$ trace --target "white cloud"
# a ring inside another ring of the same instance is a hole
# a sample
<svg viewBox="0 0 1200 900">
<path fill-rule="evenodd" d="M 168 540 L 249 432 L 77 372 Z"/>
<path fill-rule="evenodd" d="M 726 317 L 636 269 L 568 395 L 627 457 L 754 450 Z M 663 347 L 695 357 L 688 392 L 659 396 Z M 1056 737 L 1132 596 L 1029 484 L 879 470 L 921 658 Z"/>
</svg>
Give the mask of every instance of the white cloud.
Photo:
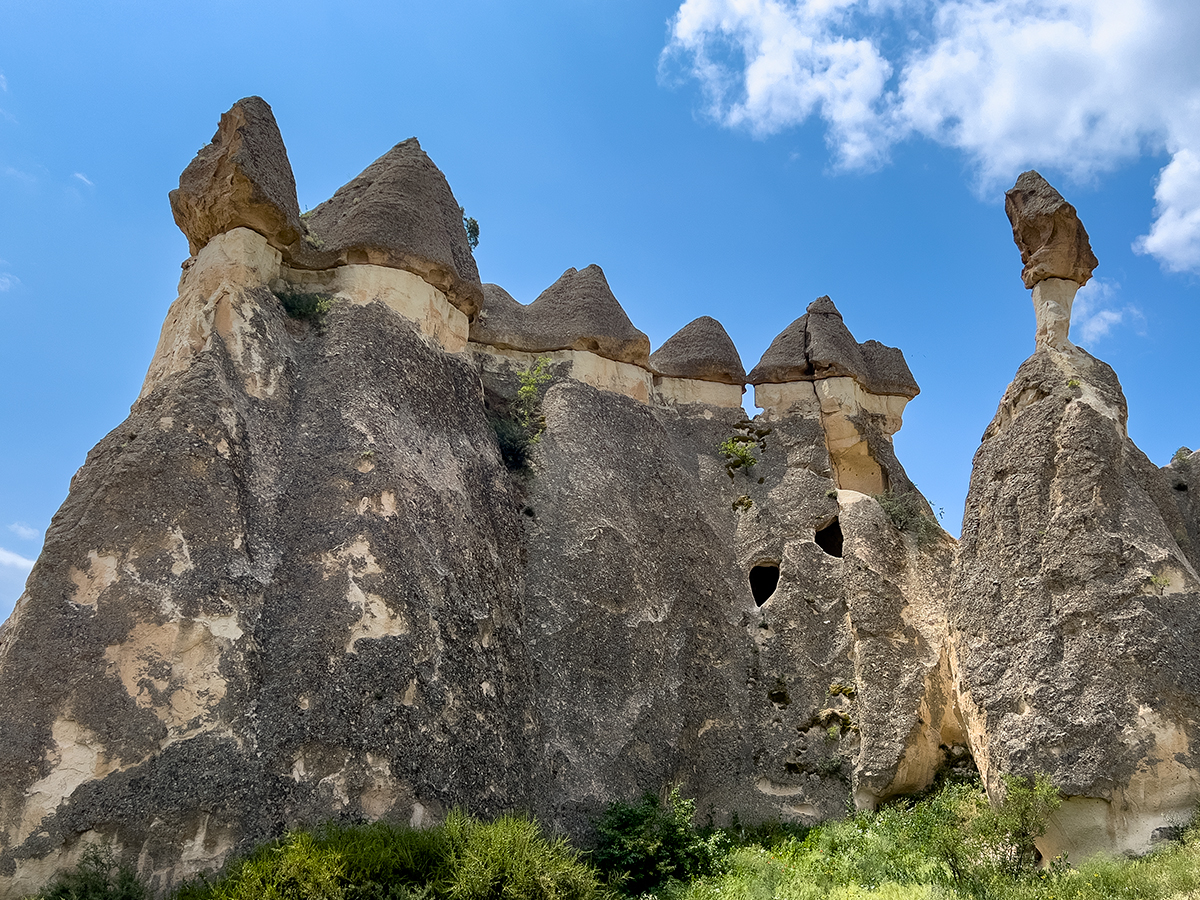
<svg viewBox="0 0 1200 900">
<path fill-rule="evenodd" d="M 8 88 L 7 86 L 7 82 L 2 72 L 0 72 L 0 90 L 7 92 Z"/>
<path fill-rule="evenodd" d="M 15 568 L 26 572 L 32 569 L 35 562 L 0 547 L 0 566 Z"/>
<path fill-rule="evenodd" d="M 8 529 L 19 537 L 25 540 L 33 540 L 41 536 L 41 532 L 25 523 L 21 522 L 16 522 L 9 525 Z"/>
<path fill-rule="evenodd" d="M 0 273 L 0 293 L 8 291 L 20 283 L 19 279 L 15 276 L 8 273 Z"/>
<path fill-rule="evenodd" d="M 1172 155 L 1160 176 L 1154 222 L 1136 247 L 1172 269 L 1200 270 L 1200 56 L 1194 49 L 1200 33 L 1200 3 L 1190 0 L 796 0 L 685 0 L 674 17 L 664 61 L 682 60 L 688 74 L 701 84 L 711 114 L 723 124 L 766 136 L 819 115 L 841 166 L 870 167 L 884 161 L 891 144 L 917 134 L 964 151 L 978 167 L 982 187 L 991 191 L 1028 166 L 1052 166 L 1080 180 L 1114 168 L 1148 151 Z"/>
<path fill-rule="evenodd" d="M 92 181 L 86 177 L 83 173 L 75 172 L 72 176 L 89 186 L 94 186 Z"/>
<path fill-rule="evenodd" d="M 1076 294 L 1072 310 L 1071 338 L 1074 342 L 1086 345 L 1092 345 L 1109 335 L 1114 327 L 1121 325 L 1139 330 L 1145 316 L 1138 307 L 1132 304 L 1118 305 L 1120 287 L 1119 283 L 1104 279 L 1094 278 Z"/>
</svg>

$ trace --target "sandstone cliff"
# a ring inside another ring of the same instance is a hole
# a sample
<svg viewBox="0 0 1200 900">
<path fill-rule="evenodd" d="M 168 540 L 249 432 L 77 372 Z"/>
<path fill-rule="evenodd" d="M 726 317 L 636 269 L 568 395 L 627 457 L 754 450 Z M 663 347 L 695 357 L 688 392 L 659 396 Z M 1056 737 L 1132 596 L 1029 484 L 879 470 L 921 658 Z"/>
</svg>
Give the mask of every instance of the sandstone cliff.
<svg viewBox="0 0 1200 900">
<path fill-rule="evenodd" d="M 171 203 L 193 249 L 132 415 L 93 449 L 47 534 L 46 545 L 0 643 L 0 896 L 18 896 L 102 842 L 164 888 L 288 827 L 342 817 L 434 822 L 456 804 L 484 814 L 521 808 L 580 838 L 605 803 L 676 782 L 718 819 L 813 821 L 926 787 L 944 761 L 975 754 L 995 791 L 999 772 L 1051 771 L 1082 812 L 1059 829 L 1110 827 L 1111 846 L 1140 846 L 1196 797 L 1190 742 L 1195 700 L 1195 516 L 1124 435 L 1124 402 L 1112 371 L 1080 351 L 1043 348 L 1020 371 L 978 455 L 961 555 L 903 471 L 890 442 L 917 387 L 899 349 L 853 339 L 828 297 L 782 332 L 748 378 L 728 334 L 711 318 L 690 323 L 652 355 L 596 266 L 570 270 L 527 307 L 478 277 L 450 186 L 414 140 L 401 143 L 304 220 L 296 212 L 294 180 L 269 106 L 250 97 L 226 113 L 214 141 L 185 172 Z M 506 467 L 495 429 L 539 360 L 551 374 L 528 467 Z M 749 421 L 740 404 L 747 379 L 763 412 Z"/>
</svg>

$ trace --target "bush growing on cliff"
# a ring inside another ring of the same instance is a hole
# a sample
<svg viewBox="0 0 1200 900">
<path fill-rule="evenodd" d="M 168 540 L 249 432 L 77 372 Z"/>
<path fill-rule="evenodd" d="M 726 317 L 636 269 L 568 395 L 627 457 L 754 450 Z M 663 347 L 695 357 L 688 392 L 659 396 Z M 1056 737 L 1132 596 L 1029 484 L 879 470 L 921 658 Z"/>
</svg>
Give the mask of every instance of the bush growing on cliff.
<svg viewBox="0 0 1200 900">
<path fill-rule="evenodd" d="M 545 427 L 542 412 L 542 400 L 546 387 L 553 377 L 549 369 L 550 359 L 543 357 L 537 359 L 530 367 L 518 373 L 519 386 L 515 397 L 508 405 L 507 412 L 495 412 L 488 417 L 496 437 L 503 461 L 508 468 L 515 471 L 523 470 L 528 463 L 530 449 L 539 442 Z"/>
</svg>

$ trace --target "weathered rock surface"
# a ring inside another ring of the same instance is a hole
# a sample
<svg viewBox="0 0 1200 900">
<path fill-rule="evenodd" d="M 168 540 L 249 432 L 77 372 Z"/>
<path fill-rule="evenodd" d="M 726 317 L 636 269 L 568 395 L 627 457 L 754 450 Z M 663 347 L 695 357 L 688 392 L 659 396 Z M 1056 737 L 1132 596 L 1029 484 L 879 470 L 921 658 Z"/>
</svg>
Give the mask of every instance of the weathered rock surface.
<svg viewBox="0 0 1200 900">
<path fill-rule="evenodd" d="M 509 350 L 537 353 L 569 349 L 589 351 L 605 358 L 647 367 L 650 349 L 649 337 L 635 328 L 613 294 L 601 268 L 593 264 L 582 270 L 571 268 L 526 307 L 497 285 L 487 285 L 485 307 L 471 325 L 470 339 L 474 342 Z"/>
<path fill-rule="evenodd" d="M 101 841 L 162 889 L 286 829 L 342 816 L 434 822 L 455 804 L 484 814 L 521 808 L 583 840 L 605 804 L 677 782 L 719 819 L 811 821 L 841 814 L 851 792 L 860 806 L 928 782 L 956 734 L 945 686 L 940 586 L 947 582 L 952 543 L 944 536 L 930 546 L 896 530 L 874 499 L 836 490 L 818 402 L 794 405 L 751 424 L 739 408 L 647 403 L 558 374 L 542 403 L 546 426 L 529 474 L 505 470 L 488 416 L 488 397 L 511 396 L 517 380 L 478 365 L 480 351 L 451 353 L 381 287 L 378 301 L 345 288 L 319 327 L 288 319 L 270 288 L 286 265 L 262 236 L 243 227 L 214 238 L 188 266 L 144 389 L 128 420 L 100 443 L 76 478 L 0 646 L 0 897 L 21 895 Z M 759 465 L 731 475 L 717 447 L 733 435 L 753 441 Z M 760 572 L 775 569 L 774 590 L 763 593 Z"/>
<path fill-rule="evenodd" d="M 812 302 L 805 313 L 777 336 L 748 377 L 749 384 L 782 383 L 817 380 L 838 376 L 855 378 L 870 394 L 897 395 L 910 399 L 919 393 L 919 388 L 908 367 L 901 351 L 872 340 L 860 344 L 854 340 L 830 298 L 826 296 Z"/>
<path fill-rule="evenodd" d="M 1005 774 L 1049 773 L 1068 798 L 1043 843 L 1045 853 L 1139 850 L 1189 816 L 1200 796 L 1195 740 L 1200 714 L 1200 528 L 1190 452 L 1157 471 L 1127 437 L 1125 401 L 1114 372 L 1066 340 L 1076 278 L 1038 249 L 1087 240 L 1069 205 L 1022 175 L 1014 223 L 1051 223 L 1033 250 L 1039 349 L 1021 366 L 977 452 L 960 547 L 942 531 L 896 457 L 891 439 L 917 386 L 899 350 L 854 339 L 827 297 L 778 336 L 749 377 L 764 413 L 748 421 L 740 407 L 742 364 L 723 327 L 706 317 L 689 324 L 653 355 L 596 266 L 568 271 L 528 307 L 478 279 L 449 185 L 413 140 L 397 146 L 312 215 L 307 232 L 288 243 L 290 170 L 267 105 L 253 97 L 234 106 L 172 200 L 193 247 L 138 402 L 78 472 L 13 616 L 0 629 L 0 898 L 21 896 L 101 842 L 162 889 L 290 828 L 341 817 L 432 823 L 456 804 L 483 814 L 521 809 L 582 840 L 605 804 L 677 783 L 716 819 L 815 821 L 927 787 L 942 763 L 974 756 L 994 797 Z M 504 467 L 498 442 L 524 372 L 547 353 L 552 381 L 540 405 L 545 427 L 524 471 Z M 287 317 L 282 298 L 332 305 L 315 324 Z M 719 448 L 733 441 L 756 458 L 748 467 Z"/>
<path fill-rule="evenodd" d="M 718 320 L 703 315 L 689 323 L 673 335 L 649 357 L 649 365 L 659 374 L 671 377 L 740 385 L 746 384 L 746 374 L 734 343 Z"/>
<path fill-rule="evenodd" d="M 443 174 L 421 148 L 416 137 L 397 144 L 307 216 L 309 241 L 293 250 L 295 264 L 307 268 L 329 268 L 331 255 L 338 262 L 389 266 L 413 272 L 443 292 L 467 317 L 476 314 L 483 301 L 482 287 L 463 224 L 462 212 Z"/>
<path fill-rule="evenodd" d="M 1019 368 L 976 455 L 963 525 L 957 580 L 948 602 L 960 699 L 975 757 L 992 791 L 1000 791 L 999 774 L 1048 773 L 1068 798 L 1043 844 L 1044 853 L 1068 852 L 1074 860 L 1096 850 L 1145 852 L 1158 832 L 1186 821 L 1200 796 L 1200 761 L 1196 757 L 1200 672 L 1200 580 L 1181 544 L 1188 540 L 1187 528 L 1165 479 L 1127 437 L 1126 404 L 1117 377 L 1108 366 L 1079 349 L 1063 352 L 1042 348 Z"/>
<path fill-rule="evenodd" d="M 1067 279 L 1081 286 L 1087 283 L 1098 262 L 1092 251 L 1088 235 L 1073 206 L 1035 170 L 1029 170 L 1018 177 L 1015 186 L 1005 194 L 1005 209 L 1012 226 L 1014 240 L 1019 248 L 1023 265 L 1022 277 L 1026 287 L 1031 289 L 1044 279 Z"/>
<path fill-rule="evenodd" d="M 181 175 L 179 188 L 169 194 L 175 222 L 188 238 L 193 256 L 215 236 L 237 227 L 248 227 L 263 235 L 278 250 L 297 242 L 303 232 L 294 178 L 283 140 L 270 106 L 261 97 L 251 96 L 238 101 L 221 117 L 218 129 L 211 142 L 201 150 Z"/>
</svg>

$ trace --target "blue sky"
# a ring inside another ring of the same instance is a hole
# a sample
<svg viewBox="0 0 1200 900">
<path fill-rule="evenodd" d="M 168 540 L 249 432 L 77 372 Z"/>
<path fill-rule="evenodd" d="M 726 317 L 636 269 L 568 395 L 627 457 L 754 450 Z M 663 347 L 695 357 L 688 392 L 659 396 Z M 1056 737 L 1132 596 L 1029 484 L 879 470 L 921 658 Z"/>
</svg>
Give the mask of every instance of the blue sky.
<svg viewBox="0 0 1200 900">
<path fill-rule="evenodd" d="M 554 0 L 304 3 L 0 2 L 0 555 L 0 620 L 12 609 L 48 524 L 90 448 L 125 417 L 141 383 L 188 248 L 171 217 L 166 195 L 225 110 L 242 95 L 259 94 L 272 104 L 288 147 L 303 207 L 313 207 L 398 141 L 416 134 L 482 229 L 477 258 L 482 276 L 527 303 L 567 268 L 599 263 L 632 320 L 658 345 L 694 317 L 711 314 L 726 325 L 749 370 L 774 336 L 821 294 L 831 295 L 856 337 L 900 346 L 922 388 L 895 440 L 900 460 L 956 534 L 974 450 L 1008 382 L 1033 345 L 1033 315 L 1003 207 L 1003 191 L 1023 168 L 1037 167 L 1079 210 L 1100 261 L 1096 279 L 1080 296 L 1071 336 L 1119 373 L 1130 404 L 1130 436 L 1160 466 L 1182 445 L 1196 447 L 1200 399 L 1192 386 L 1200 251 L 1200 4 L 1183 0 Z"/>
</svg>

